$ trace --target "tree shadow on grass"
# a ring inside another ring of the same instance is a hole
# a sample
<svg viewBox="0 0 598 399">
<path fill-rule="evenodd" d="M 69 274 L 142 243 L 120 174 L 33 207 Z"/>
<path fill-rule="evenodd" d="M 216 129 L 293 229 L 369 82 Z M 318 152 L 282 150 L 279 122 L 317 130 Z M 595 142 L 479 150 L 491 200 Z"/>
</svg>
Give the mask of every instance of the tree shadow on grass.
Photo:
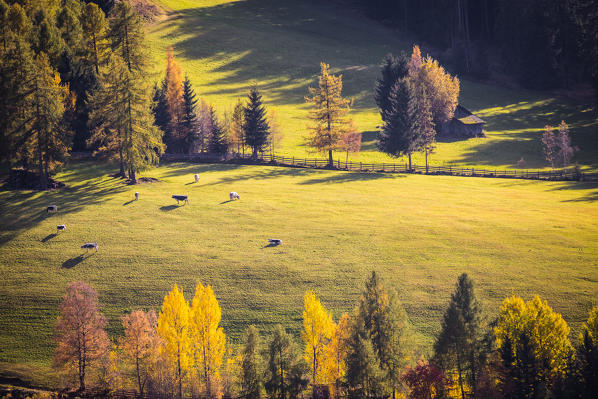
<svg viewBox="0 0 598 399">
<path fill-rule="evenodd" d="M 52 233 L 48 235 L 41 240 L 42 243 L 44 243 L 48 241 L 57 236 L 57 233 Z"/>
<path fill-rule="evenodd" d="M 335 174 L 326 176 L 321 178 L 315 178 L 306 180 L 299 183 L 301 185 L 306 185 L 327 183 L 341 183 L 357 181 L 364 181 L 380 179 L 389 179 L 402 178 L 407 177 L 403 174 L 373 172 L 340 172 Z"/>
<path fill-rule="evenodd" d="M 62 264 L 62 268 L 66 269 L 70 269 L 76 266 L 82 262 L 86 259 L 94 255 L 93 254 L 93 253 L 87 256 L 86 255 L 88 254 L 82 254 L 76 257 L 67 260 Z"/>
<path fill-rule="evenodd" d="M 564 202 L 594 202 L 598 201 L 598 183 L 590 182 L 567 182 L 561 186 L 552 189 L 549 191 L 574 190 L 591 190 L 585 195 L 575 199 L 564 200 Z"/>
<path fill-rule="evenodd" d="M 164 212 L 171 211 L 180 207 L 181 206 L 177 205 L 172 204 L 174 205 L 163 206 L 159 208 L 162 211 L 166 211 Z"/>
</svg>

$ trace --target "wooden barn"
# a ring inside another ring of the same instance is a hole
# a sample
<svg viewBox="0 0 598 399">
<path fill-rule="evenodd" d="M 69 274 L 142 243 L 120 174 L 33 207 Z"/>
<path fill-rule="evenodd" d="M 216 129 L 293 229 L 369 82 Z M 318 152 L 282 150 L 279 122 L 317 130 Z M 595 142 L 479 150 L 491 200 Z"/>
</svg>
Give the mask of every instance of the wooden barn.
<svg viewBox="0 0 598 399">
<path fill-rule="evenodd" d="M 486 122 L 461 105 L 458 105 L 455 110 L 454 117 L 450 121 L 443 125 L 440 134 L 441 136 L 449 138 L 462 138 L 485 137 L 483 129 Z"/>
</svg>

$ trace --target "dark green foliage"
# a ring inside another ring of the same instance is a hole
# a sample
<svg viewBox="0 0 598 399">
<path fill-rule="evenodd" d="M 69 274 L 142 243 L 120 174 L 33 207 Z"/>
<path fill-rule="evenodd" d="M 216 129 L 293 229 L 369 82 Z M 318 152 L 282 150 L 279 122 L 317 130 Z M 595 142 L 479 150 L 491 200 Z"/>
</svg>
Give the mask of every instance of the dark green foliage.
<svg viewBox="0 0 598 399">
<path fill-rule="evenodd" d="M 582 341 L 577 349 L 576 360 L 576 367 L 578 371 L 578 390 L 581 397 L 588 398 L 593 398 L 598 397 L 598 342 L 592 339 L 592 338 L 586 329 L 582 334 Z"/>
<path fill-rule="evenodd" d="M 257 88 L 252 88 L 248 96 L 248 102 L 244 110 L 244 117 L 243 128 L 246 144 L 252 148 L 252 157 L 257 158 L 258 152 L 264 151 L 268 144 L 268 138 L 270 133 L 270 129 L 267 121 L 265 108 L 262 102 L 262 98 Z"/>
<path fill-rule="evenodd" d="M 165 82 L 163 79 L 161 85 L 155 84 L 153 90 L 154 94 L 153 96 L 151 109 L 154 116 L 154 124 L 164 132 L 163 139 L 167 152 L 172 152 L 171 150 L 175 145 L 173 135 L 172 137 L 171 120 L 170 115 L 167 110 L 165 91 Z"/>
<path fill-rule="evenodd" d="M 410 127 L 409 111 L 410 91 L 410 85 L 408 80 L 404 78 L 396 81 L 392 87 L 388 95 L 389 108 L 381 131 L 378 133 L 377 144 L 378 149 L 394 157 L 399 157 L 410 154 L 418 149 L 418 145 L 417 136 L 412 134 Z"/>
<path fill-rule="evenodd" d="M 262 365 L 262 359 L 259 352 L 260 342 L 259 332 L 255 326 L 251 325 L 246 329 L 243 339 L 242 356 L 240 376 L 241 380 L 240 387 L 240 392 L 241 396 L 247 399 L 260 399 L 262 395 L 263 384 Z"/>
<path fill-rule="evenodd" d="M 407 74 L 407 65 L 409 60 L 406 54 L 403 51 L 398 57 L 388 54 L 381 65 L 381 76 L 377 79 L 374 97 L 380 112 L 381 117 L 384 122 L 387 122 L 393 108 L 391 103 L 390 94 L 394 85 L 395 85 L 398 80 L 404 78 Z"/>
<path fill-rule="evenodd" d="M 385 288 L 374 271 L 366 284 L 358 305 L 349 346 L 347 368 L 352 370 L 347 377 L 350 388 L 360 395 L 365 395 L 369 392 L 383 392 L 394 397 L 401 374 L 408 358 L 410 349 L 409 340 L 409 325 L 406 313 L 400 303 L 395 292 Z M 364 388 L 367 392 L 359 393 Z"/>
<path fill-rule="evenodd" d="M 223 127 L 218 119 L 213 106 L 210 106 L 209 111 L 209 116 L 211 128 L 211 133 L 208 139 L 208 152 L 215 154 L 223 155 L 228 152 L 228 144 L 226 136 Z"/>
<path fill-rule="evenodd" d="M 186 75 L 185 77 L 183 95 L 183 107 L 184 105 L 182 125 L 186 135 L 184 139 L 183 147 L 187 150 L 187 153 L 191 153 L 195 142 L 200 133 L 199 130 L 199 121 L 196 110 L 198 101 L 196 95 L 189 79 Z"/>
<path fill-rule="evenodd" d="M 121 56 L 130 71 L 134 71 L 143 72 L 147 62 L 147 56 L 144 43 L 144 29 L 140 17 L 133 9 L 127 0 L 115 4 L 110 14 L 110 30 L 109 35 L 113 51 Z"/>
<path fill-rule="evenodd" d="M 596 67 L 598 64 L 598 9 L 595 0 L 578 0 L 575 13 L 579 26 L 579 30 L 581 38 L 581 57 L 586 74 L 589 78 L 596 92 L 598 98 L 598 68 Z"/>
<path fill-rule="evenodd" d="M 293 340 L 291 336 L 286 333 L 282 326 L 277 325 L 273 333 L 272 339 L 268 347 L 266 354 L 268 361 L 264 385 L 269 398 L 274 399 L 294 399 L 298 397 L 299 393 L 305 389 L 309 381 L 308 376 L 309 368 L 301 356 L 296 344 Z"/>
<path fill-rule="evenodd" d="M 436 364 L 442 367 L 446 374 L 457 374 L 459 383 L 461 387 L 465 384 L 475 389 L 484 359 L 482 347 L 483 335 L 481 324 L 481 308 L 475 296 L 472 280 L 464 272 L 459 278 L 455 289 L 443 318 L 441 331 L 434 346 Z"/>
</svg>

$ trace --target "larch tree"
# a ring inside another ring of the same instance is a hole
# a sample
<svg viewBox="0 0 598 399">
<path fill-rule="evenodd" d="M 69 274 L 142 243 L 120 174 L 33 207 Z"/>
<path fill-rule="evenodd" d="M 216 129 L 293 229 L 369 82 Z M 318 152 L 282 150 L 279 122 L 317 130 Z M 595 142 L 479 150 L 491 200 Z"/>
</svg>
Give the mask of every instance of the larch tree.
<svg viewBox="0 0 598 399">
<path fill-rule="evenodd" d="M 362 323 L 370 341 L 379 365 L 384 374 L 385 391 L 395 399 L 401 373 L 409 358 L 411 334 L 407 315 L 399 300 L 395 291 L 386 289 L 376 273 L 372 272 L 370 278 L 366 281 L 365 288 L 361 296 L 358 306 L 358 316 L 361 320 L 354 323 L 359 327 Z"/>
<path fill-rule="evenodd" d="M 374 95 L 376 103 L 379 109 L 382 120 L 386 123 L 392 111 L 393 107 L 390 94 L 393 87 L 399 79 L 404 79 L 408 72 L 407 67 L 409 60 L 403 51 L 398 57 L 391 54 L 387 54 L 380 67 L 381 69 L 381 75 L 376 82 Z"/>
<path fill-rule="evenodd" d="M 184 152 L 184 141 L 186 138 L 182 127 L 185 111 L 184 96 L 184 85 L 182 72 L 180 67 L 174 58 L 172 50 L 169 50 L 167 54 L 167 60 L 166 75 L 164 81 L 165 92 L 164 92 L 166 108 L 169 115 L 169 120 L 171 125 L 169 131 L 170 135 L 164 138 L 169 152 L 174 153 L 180 153 Z"/>
<path fill-rule="evenodd" d="M 384 373 L 381 368 L 379 360 L 375 352 L 373 344 L 363 319 L 357 312 L 352 319 L 351 330 L 348 342 L 346 379 L 349 392 L 349 397 L 364 399 L 380 396 L 380 393 L 384 391 L 383 387 L 384 381 Z"/>
<path fill-rule="evenodd" d="M 305 360 L 310 365 L 312 377 L 312 384 L 325 383 L 319 377 L 326 378 L 325 362 L 326 348 L 332 338 L 335 326 L 331 315 L 324 307 L 312 291 L 306 291 L 304 296 L 303 329 L 301 335 L 305 345 Z"/>
<path fill-rule="evenodd" d="M 563 167 L 566 168 L 571 158 L 576 150 L 571 144 L 571 138 L 570 138 L 568 125 L 562 120 L 558 127 L 558 132 L 556 136 L 556 140 L 558 144 L 559 150 L 559 155 L 563 163 Z"/>
<path fill-rule="evenodd" d="M 481 371 L 483 361 L 481 354 L 483 336 L 481 322 L 481 308 L 475 296 L 472 280 L 464 272 L 459 278 L 448 307 L 443 317 L 441 331 L 434 345 L 435 357 L 435 363 L 442 366 L 446 374 L 457 374 L 459 388 L 461 396 L 464 399 L 466 394 L 464 387 L 465 383 L 473 390 L 474 394 Z"/>
<path fill-rule="evenodd" d="M 411 96 L 410 97 L 408 111 L 410 126 L 409 125 L 410 132 L 413 142 L 419 144 L 419 150 L 425 152 L 425 157 L 426 173 L 428 173 L 428 155 L 433 152 L 435 147 L 435 139 L 436 133 L 429 99 L 425 85 L 415 85 Z"/>
<path fill-rule="evenodd" d="M 144 397 L 144 388 L 147 382 L 156 359 L 158 349 L 162 343 L 157 334 L 157 318 L 156 313 L 152 310 L 145 312 L 141 310 L 136 310 L 122 317 L 121 319 L 124 330 L 124 335 L 120 340 L 119 344 L 122 351 L 127 362 L 133 366 L 138 388 L 138 393 L 140 397 Z"/>
<path fill-rule="evenodd" d="M 60 75 L 49 65 L 49 59 L 44 53 L 40 53 L 35 59 L 33 76 L 31 80 L 31 90 L 29 108 L 31 122 L 28 131 L 30 145 L 36 148 L 38 169 L 40 177 L 40 188 L 45 190 L 48 186 L 48 181 L 50 173 L 54 167 L 65 159 L 68 153 L 72 139 L 72 133 L 64 128 L 63 119 L 65 108 L 65 101 L 68 96 L 68 88 L 60 85 Z"/>
<path fill-rule="evenodd" d="M 85 6 L 82 14 L 83 42 L 84 53 L 87 64 L 93 66 L 97 76 L 100 72 L 100 66 L 105 62 L 106 56 L 107 43 L 106 38 L 108 25 L 103 11 L 95 3 L 91 2 Z"/>
<path fill-rule="evenodd" d="M 250 91 L 248 97 L 248 101 L 244 109 L 244 116 L 243 127 L 245 142 L 252 150 L 252 158 L 257 159 L 258 153 L 263 151 L 267 148 L 270 132 L 270 127 L 267 120 L 266 110 L 262 102 L 262 97 L 257 88 L 253 87 Z"/>
<path fill-rule="evenodd" d="M 245 107 L 241 99 L 239 98 L 236 103 L 233 110 L 228 124 L 228 128 L 229 134 L 237 148 L 237 153 L 245 154 L 245 135 L 243 127 L 244 119 L 244 111 Z"/>
<path fill-rule="evenodd" d="M 345 312 L 336 324 L 330 341 L 326 347 L 325 361 L 326 363 L 327 378 L 330 383 L 334 385 L 335 391 L 334 397 L 340 397 L 342 383 L 345 377 L 347 368 L 347 359 L 348 347 L 351 330 L 351 317 Z"/>
<path fill-rule="evenodd" d="M 357 153 L 361 150 L 362 138 L 362 133 L 358 129 L 354 122 L 351 120 L 349 124 L 348 128 L 342 135 L 339 141 L 338 145 L 338 149 L 342 151 L 346 152 L 346 163 L 348 166 L 348 161 L 349 153 Z"/>
<path fill-rule="evenodd" d="M 192 348 L 199 379 L 204 383 L 206 395 L 212 398 L 216 392 L 213 386 L 217 381 L 225 350 L 226 340 L 223 329 L 219 326 L 221 319 L 221 310 L 211 286 L 204 287 L 201 283 L 197 283 L 196 290 L 192 303 L 190 314 L 190 335 Z"/>
<path fill-rule="evenodd" d="M 60 367 L 75 367 L 79 382 L 79 391 L 85 391 L 86 385 L 85 381 L 88 369 L 95 362 L 107 355 L 111 344 L 104 329 L 107 323 L 106 318 L 99 312 L 98 296 L 95 290 L 83 282 L 78 281 L 72 283 L 68 286 L 59 308 L 59 315 L 56 326 L 56 337 L 57 345 L 54 355 L 54 364 Z"/>
<path fill-rule="evenodd" d="M 557 137 L 554 132 L 554 128 L 552 126 L 546 125 L 543 133 L 541 139 L 542 147 L 545 158 L 550 164 L 553 170 L 555 167 L 555 165 L 559 157 L 559 144 L 557 141 Z"/>
<path fill-rule="evenodd" d="M 164 340 L 164 350 L 167 354 L 174 367 L 176 375 L 178 387 L 178 395 L 179 399 L 183 398 L 183 380 L 190 367 L 192 358 L 192 349 L 190 339 L 190 309 L 188 304 L 184 297 L 182 290 L 175 284 L 172 290 L 165 296 L 161 311 L 158 318 L 157 334 Z"/>
<path fill-rule="evenodd" d="M 256 327 L 252 325 L 246 329 L 243 338 L 243 342 L 241 351 L 240 380 L 240 392 L 241 396 L 247 399 L 259 399 L 262 397 L 263 381 L 262 359 L 260 353 L 260 338 L 259 333 Z"/>
<path fill-rule="evenodd" d="M 572 347 L 568 337 L 570 330 L 567 324 L 560 314 L 553 311 L 546 302 L 536 296 L 531 300 L 525 303 L 520 297 L 514 296 L 504 300 L 499 313 L 494 332 L 496 339 L 496 346 L 501 356 L 506 373 L 506 377 L 520 395 L 532 397 L 546 389 L 550 389 L 553 383 L 564 376 L 568 366 L 568 361 L 572 352 Z"/>
<path fill-rule="evenodd" d="M 577 349 L 576 358 L 579 365 L 580 380 L 581 386 L 581 392 L 582 396 L 587 398 L 594 397 L 598 394 L 598 306 L 594 306 L 589 312 L 587 321 L 582 324 L 582 332 L 580 333 L 579 340 L 580 343 Z"/>
<path fill-rule="evenodd" d="M 116 3 L 112 9 L 109 20 L 109 35 L 113 52 L 117 53 L 123 59 L 125 64 L 130 72 L 147 73 L 146 69 L 148 61 L 147 51 L 144 44 L 144 28 L 140 17 L 128 1 L 122 1 Z"/>
<path fill-rule="evenodd" d="M 337 147 L 340 140 L 344 132 L 348 130 L 349 121 L 346 116 L 350 109 L 350 101 L 341 97 L 342 87 L 342 75 L 336 76 L 329 73 L 329 64 L 321 63 L 321 72 L 318 78 L 318 87 L 313 88 L 309 88 L 310 95 L 305 98 L 307 103 L 311 103 L 313 107 L 309 114 L 309 118 L 314 122 L 309 128 L 312 132 L 307 138 L 307 145 L 320 152 L 328 152 L 328 157 L 329 167 L 333 167 L 333 152 Z"/>
<path fill-rule="evenodd" d="M 273 155 L 275 154 L 275 146 L 279 145 L 282 140 L 284 135 L 278 118 L 278 115 L 275 110 L 270 110 L 268 117 L 268 124 L 270 127 L 269 144 L 270 150 L 270 154 Z"/>
</svg>

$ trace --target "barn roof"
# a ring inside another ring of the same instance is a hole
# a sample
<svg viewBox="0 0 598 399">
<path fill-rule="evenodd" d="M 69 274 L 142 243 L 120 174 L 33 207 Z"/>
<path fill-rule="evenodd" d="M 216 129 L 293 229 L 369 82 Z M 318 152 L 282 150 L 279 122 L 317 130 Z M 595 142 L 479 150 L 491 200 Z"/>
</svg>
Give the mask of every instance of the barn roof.
<svg viewBox="0 0 598 399">
<path fill-rule="evenodd" d="M 455 114 L 454 119 L 466 125 L 485 124 L 486 122 L 461 105 L 458 105 L 456 111 L 455 109 Z"/>
</svg>

